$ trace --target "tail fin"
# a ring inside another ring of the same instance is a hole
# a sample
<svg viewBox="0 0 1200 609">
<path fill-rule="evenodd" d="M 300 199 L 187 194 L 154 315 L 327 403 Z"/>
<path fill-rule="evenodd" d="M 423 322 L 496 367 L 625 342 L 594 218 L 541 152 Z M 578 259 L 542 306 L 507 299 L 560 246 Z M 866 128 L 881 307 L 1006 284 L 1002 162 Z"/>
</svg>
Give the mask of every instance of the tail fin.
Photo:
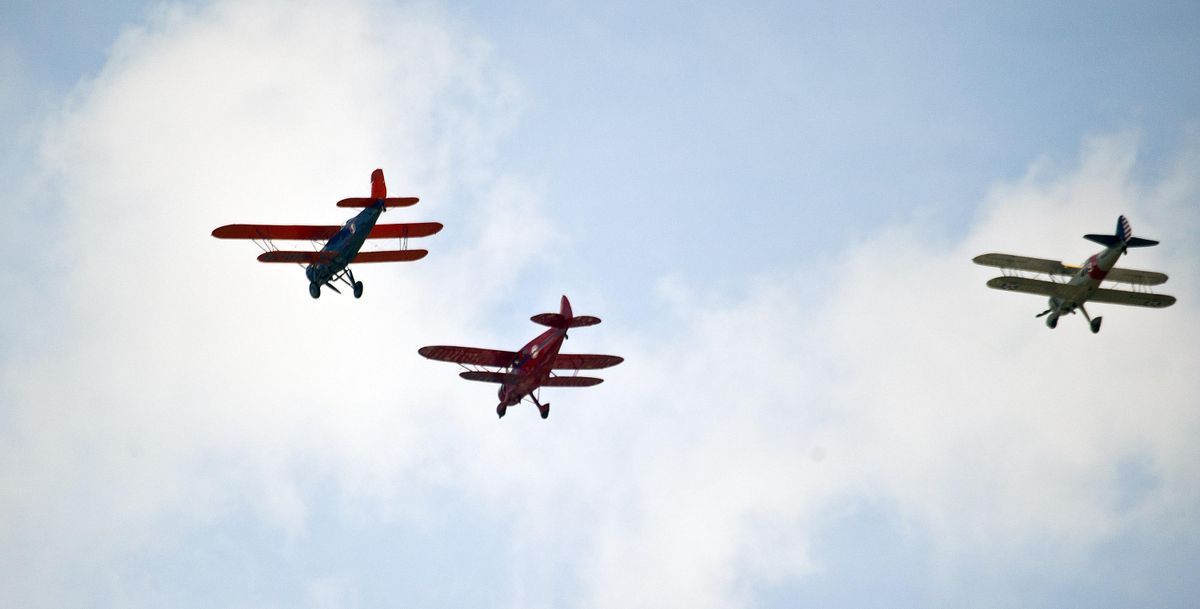
<svg viewBox="0 0 1200 609">
<path fill-rule="evenodd" d="M 382 169 L 377 168 L 372 172 L 371 177 L 372 188 L 371 191 L 371 198 L 374 200 L 385 199 L 387 191 L 384 176 Z"/>
<path fill-rule="evenodd" d="M 1126 247 L 1145 247 L 1157 245 L 1160 242 L 1153 240 L 1140 238 L 1132 236 L 1132 226 L 1124 215 L 1120 215 L 1117 222 L 1115 233 L 1111 235 L 1091 234 L 1084 235 L 1085 239 L 1098 243 L 1107 247 L 1111 247 L 1115 245 L 1122 245 Z"/>
<path fill-rule="evenodd" d="M 533 322 L 550 327 L 563 329 L 581 327 L 595 325 L 601 322 L 598 318 L 591 316 L 574 316 L 572 310 L 570 303 L 565 295 L 561 298 L 560 313 L 545 313 L 536 315 L 530 318 Z"/>
</svg>

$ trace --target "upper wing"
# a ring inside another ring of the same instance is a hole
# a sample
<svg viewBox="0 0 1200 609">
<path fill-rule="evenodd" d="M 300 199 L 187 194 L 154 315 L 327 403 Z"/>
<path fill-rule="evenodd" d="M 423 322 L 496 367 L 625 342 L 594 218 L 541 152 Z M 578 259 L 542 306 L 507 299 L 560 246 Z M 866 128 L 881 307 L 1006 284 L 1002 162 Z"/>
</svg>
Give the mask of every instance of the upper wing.
<svg viewBox="0 0 1200 609">
<path fill-rule="evenodd" d="M 377 238 L 413 238 L 426 237 L 438 233 L 443 227 L 442 223 L 432 222 L 423 223 L 385 224 L 376 224 L 366 238 L 372 239 Z"/>
<path fill-rule="evenodd" d="M 603 379 L 593 377 L 573 376 L 551 376 L 541 383 L 541 387 L 585 387 L 592 386 L 602 383 Z"/>
<path fill-rule="evenodd" d="M 377 199 L 362 197 L 360 198 L 348 198 L 340 200 L 337 204 L 338 207 L 361 208 L 369 207 L 375 203 Z M 420 199 L 416 197 L 406 197 L 396 198 L 390 197 L 385 199 L 384 208 L 405 207 L 415 205 Z"/>
<path fill-rule="evenodd" d="M 1151 286 L 1165 283 L 1169 277 L 1166 274 L 1155 272 L 1130 269 L 1114 268 L 1104 278 L 1110 281 Z"/>
<path fill-rule="evenodd" d="M 326 240 L 330 238 L 340 230 L 340 226 L 279 225 L 278 225 L 232 224 L 217 228 L 211 233 L 214 237 L 226 239 L 293 240 Z"/>
<path fill-rule="evenodd" d="M 430 359 L 465 364 L 491 367 L 506 368 L 510 367 L 516 358 L 516 352 L 487 349 L 452 346 L 427 346 L 418 350 L 419 354 Z"/>
<path fill-rule="evenodd" d="M 394 262 L 411 261 L 418 260 L 425 257 L 429 251 L 422 249 L 415 249 L 411 250 L 375 251 L 358 253 L 352 263 Z"/>
<path fill-rule="evenodd" d="M 1061 261 L 994 253 L 979 255 L 972 260 L 977 264 L 1001 268 L 1027 271 L 1055 275 L 1074 275 L 1081 267 L 1064 265 Z"/>
<path fill-rule="evenodd" d="M 594 369 L 601 369 L 614 366 L 624 361 L 622 357 L 605 355 L 563 354 L 558 354 L 551 368 L 556 369 L 571 369 L 575 370 Z"/>
<path fill-rule="evenodd" d="M 1094 302 L 1117 304 L 1155 308 L 1161 308 L 1173 305 L 1176 301 L 1175 297 L 1169 295 L 1106 289 L 1098 289 L 1088 300 Z"/>
<path fill-rule="evenodd" d="M 1025 257 L 1005 254 L 990 253 L 975 257 L 973 261 L 978 264 L 1006 269 L 1020 270 L 1055 275 L 1062 275 L 1073 276 L 1079 271 L 1080 267 L 1046 259 Z M 1164 273 L 1131 269 L 1113 268 L 1104 279 L 1111 281 L 1143 285 L 1158 285 L 1166 282 L 1168 278 Z"/>
<path fill-rule="evenodd" d="M 1021 277 L 1004 276 L 993 278 L 987 282 L 987 286 L 991 288 L 1046 296 L 1064 298 L 1067 285 L 1052 282 Z"/>
<path fill-rule="evenodd" d="M 294 263 L 321 264 L 328 263 L 337 255 L 333 252 L 325 251 L 283 251 L 277 250 L 265 252 L 257 257 L 260 262 L 273 263 Z"/>
</svg>

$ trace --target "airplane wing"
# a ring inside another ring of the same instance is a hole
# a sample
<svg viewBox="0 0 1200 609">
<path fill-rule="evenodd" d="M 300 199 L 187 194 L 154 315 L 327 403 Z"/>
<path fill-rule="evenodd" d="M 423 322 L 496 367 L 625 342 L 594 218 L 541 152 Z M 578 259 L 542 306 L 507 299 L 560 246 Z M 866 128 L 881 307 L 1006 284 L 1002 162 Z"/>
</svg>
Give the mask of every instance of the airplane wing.
<svg viewBox="0 0 1200 609">
<path fill-rule="evenodd" d="M 376 224 L 368 235 L 367 239 L 384 238 L 413 238 L 426 237 L 438 233 L 443 227 L 442 223 L 432 222 L 423 223 L 387 224 Z"/>
<path fill-rule="evenodd" d="M 1074 276 L 1079 270 L 1080 266 L 1066 265 L 1058 261 L 1004 254 L 990 253 L 975 257 L 973 261 L 978 264 L 1006 269 L 1019 270 L 1054 275 Z M 1167 275 L 1157 272 L 1119 268 L 1111 269 L 1104 279 L 1108 281 L 1150 286 L 1162 284 L 1168 280 Z"/>
<path fill-rule="evenodd" d="M 1066 297 L 1065 292 L 1069 286 L 1053 282 L 1021 277 L 1004 276 L 991 279 L 986 283 L 989 288 L 1046 296 L 1062 298 Z"/>
<path fill-rule="evenodd" d="M 977 264 L 1005 269 L 1020 270 L 1053 275 L 1075 275 L 1081 267 L 1065 265 L 1059 261 L 995 253 L 988 253 L 976 257 L 972 260 Z"/>
<path fill-rule="evenodd" d="M 422 249 L 414 249 L 412 250 L 378 251 L 364 252 L 359 252 L 354 259 L 353 263 L 395 262 L 412 261 L 418 260 L 425 257 L 429 251 Z"/>
<path fill-rule="evenodd" d="M 265 252 L 257 257 L 260 262 L 271 263 L 290 263 L 313 264 L 322 264 L 327 263 L 335 257 L 335 253 L 326 251 L 287 251 L 278 250 Z"/>
<path fill-rule="evenodd" d="M 552 376 L 544 380 L 541 385 L 543 387 L 587 387 L 597 385 L 603 382 L 603 379 L 593 377 L 573 376 Z"/>
<path fill-rule="evenodd" d="M 419 354 L 429 359 L 463 364 L 503 368 L 511 366 L 516 358 L 516 352 L 489 349 L 449 346 L 426 346 L 418 350 Z"/>
<path fill-rule="evenodd" d="M 234 224 L 218 227 L 212 233 L 213 237 L 225 239 L 285 240 L 327 240 L 339 231 L 342 226 L 277 225 Z"/>
<path fill-rule="evenodd" d="M 460 373 L 461 377 L 467 380 L 503 384 L 516 382 L 518 375 L 498 372 L 472 371 L 467 371 Z"/>
<path fill-rule="evenodd" d="M 365 208 L 374 204 L 377 199 L 362 197 L 360 198 L 348 198 L 340 200 L 337 204 L 338 207 L 359 208 Z M 390 197 L 385 199 L 384 208 L 405 207 L 415 205 L 420 199 L 416 197 L 406 197 L 396 198 Z"/>
<path fill-rule="evenodd" d="M 1168 278 L 1166 274 L 1155 272 L 1130 269 L 1124 269 L 1118 267 L 1111 270 L 1104 279 L 1117 282 L 1148 286 L 1159 285 L 1166 282 Z"/>
<path fill-rule="evenodd" d="M 622 357 L 605 355 L 563 354 L 558 354 L 551 368 L 556 369 L 569 369 L 573 370 L 596 369 L 601 369 L 614 366 L 624 361 Z"/>
<path fill-rule="evenodd" d="M 1099 289 L 1089 298 L 1089 302 L 1095 302 L 1157 308 L 1163 308 L 1173 305 L 1176 301 L 1175 297 L 1169 295 L 1106 289 Z"/>
</svg>

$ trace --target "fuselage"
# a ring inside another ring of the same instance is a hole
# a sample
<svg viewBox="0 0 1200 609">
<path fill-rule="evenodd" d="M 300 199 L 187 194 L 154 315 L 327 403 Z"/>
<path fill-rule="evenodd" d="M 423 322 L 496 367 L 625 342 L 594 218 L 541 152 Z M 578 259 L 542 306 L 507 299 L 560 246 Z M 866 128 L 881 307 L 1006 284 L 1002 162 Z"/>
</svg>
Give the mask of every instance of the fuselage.
<svg viewBox="0 0 1200 609">
<path fill-rule="evenodd" d="M 321 251 L 335 253 L 334 258 L 327 263 L 310 265 L 305 271 L 310 282 L 320 285 L 329 281 L 343 271 L 349 263 L 354 260 L 375 225 L 383 210 L 384 200 L 380 199 L 352 218 L 336 233 L 329 240 Z"/>
<path fill-rule="evenodd" d="M 517 353 L 511 368 L 511 373 L 517 376 L 516 382 L 502 384 L 498 392 L 501 404 L 508 406 L 515 405 L 539 387 L 551 373 L 553 363 L 558 354 L 567 331 L 560 328 L 551 328 L 528 343 Z"/>
<path fill-rule="evenodd" d="M 1125 250 L 1125 245 L 1119 244 L 1108 247 L 1104 250 L 1088 258 L 1077 273 L 1068 282 L 1067 296 L 1061 298 L 1051 297 L 1049 302 L 1052 315 L 1057 316 L 1071 312 L 1084 303 L 1099 289 L 1101 283 L 1115 265 Z"/>
</svg>

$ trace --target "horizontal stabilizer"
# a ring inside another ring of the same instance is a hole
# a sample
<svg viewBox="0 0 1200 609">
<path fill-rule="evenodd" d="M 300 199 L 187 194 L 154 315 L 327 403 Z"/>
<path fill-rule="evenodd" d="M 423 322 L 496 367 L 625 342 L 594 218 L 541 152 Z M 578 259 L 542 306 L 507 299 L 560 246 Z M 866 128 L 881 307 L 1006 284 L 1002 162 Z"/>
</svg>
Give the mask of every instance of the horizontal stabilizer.
<svg viewBox="0 0 1200 609">
<path fill-rule="evenodd" d="M 257 257 L 260 262 L 271 263 L 325 264 L 331 261 L 335 256 L 334 252 L 324 251 L 285 251 L 278 250 L 265 252 Z"/>
<path fill-rule="evenodd" d="M 498 372 L 474 371 L 466 371 L 461 373 L 459 377 L 472 381 L 486 382 L 499 384 L 516 383 L 518 375 Z"/>
<path fill-rule="evenodd" d="M 339 200 L 336 206 L 346 208 L 364 208 L 369 207 L 375 204 L 377 199 L 362 197 L 355 197 Z M 388 208 L 405 207 L 415 205 L 420 199 L 416 197 L 390 197 L 384 199 L 384 207 Z"/>
<path fill-rule="evenodd" d="M 364 252 L 359 252 L 352 262 L 356 264 L 366 263 L 395 262 L 415 261 L 425 257 L 429 251 L 422 249 L 412 249 L 410 250 L 378 251 Z"/>
<path fill-rule="evenodd" d="M 552 376 L 544 380 L 541 385 L 543 387 L 587 387 L 597 385 L 603 382 L 603 379 L 593 377 L 571 376 Z"/>
<path fill-rule="evenodd" d="M 534 322 L 546 326 L 554 328 L 575 328 L 595 325 L 600 323 L 601 319 L 591 316 L 576 316 L 569 319 L 558 313 L 542 313 L 529 318 Z"/>
<path fill-rule="evenodd" d="M 376 224 L 366 238 L 370 239 L 383 238 L 417 238 L 431 236 L 441 231 L 443 227 L 442 223 L 432 222 L 425 222 L 421 223 L 387 224 Z"/>
<path fill-rule="evenodd" d="M 1120 244 L 1122 242 L 1121 238 L 1110 234 L 1085 234 L 1084 238 L 1104 246 L 1109 247 Z"/>
<path fill-rule="evenodd" d="M 1146 247 L 1158 245 L 1159 241 L 1135 237 L 1128 239 L 1126 243 L 1127 247 Z"/>
</svg>

